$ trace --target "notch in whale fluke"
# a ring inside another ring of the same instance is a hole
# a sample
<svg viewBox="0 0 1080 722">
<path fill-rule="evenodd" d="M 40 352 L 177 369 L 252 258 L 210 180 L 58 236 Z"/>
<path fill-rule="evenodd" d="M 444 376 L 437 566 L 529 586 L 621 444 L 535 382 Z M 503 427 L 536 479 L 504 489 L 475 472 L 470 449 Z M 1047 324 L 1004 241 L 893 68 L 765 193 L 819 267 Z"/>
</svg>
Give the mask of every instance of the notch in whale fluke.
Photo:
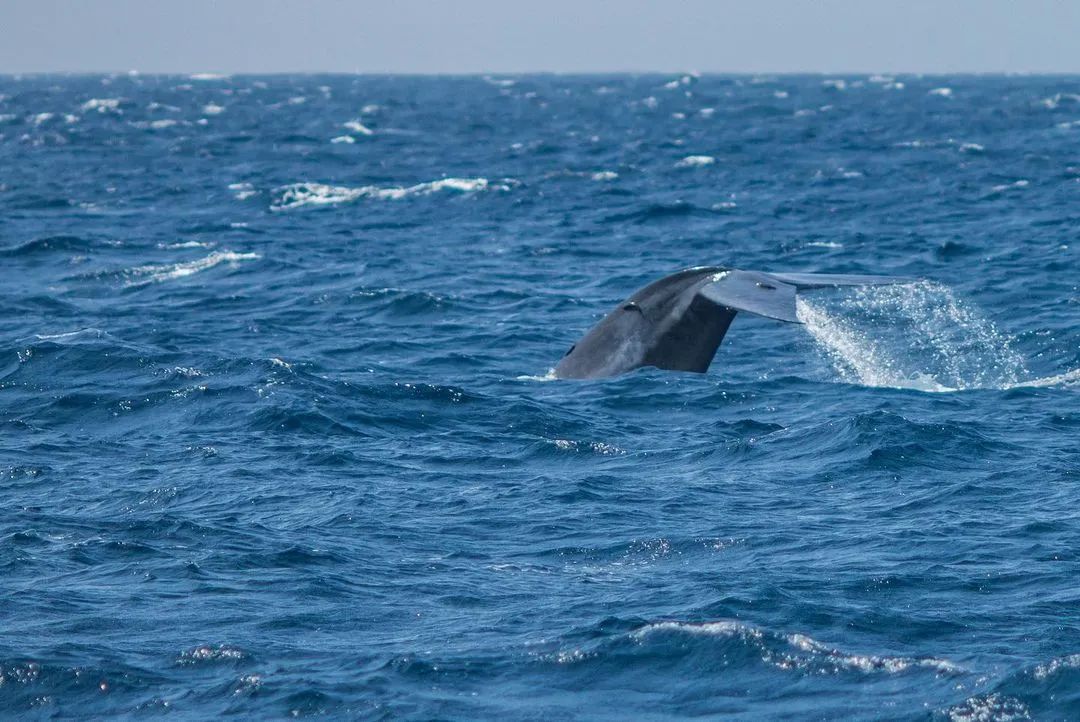
<svg viewBox="0 0 1080 722">
<path fill-rule="evenodd" d="M 915 279 L 885 276 L 796 273 L 770 273 L 714 267 L 698 267 L 681 271 L 658 280 L 634 293 L 598 323 L 570 349 L 554 370 L 556 378 L 575 379 L 598 378 L 619 374 L 644 366 L 703 373 L 707 370 L 736 313 L 742 311 L 786 322 L 799 323 L 796 310 L 796 295 L 801 291 L 832 287 L 908 283 Z"/>
</svg>

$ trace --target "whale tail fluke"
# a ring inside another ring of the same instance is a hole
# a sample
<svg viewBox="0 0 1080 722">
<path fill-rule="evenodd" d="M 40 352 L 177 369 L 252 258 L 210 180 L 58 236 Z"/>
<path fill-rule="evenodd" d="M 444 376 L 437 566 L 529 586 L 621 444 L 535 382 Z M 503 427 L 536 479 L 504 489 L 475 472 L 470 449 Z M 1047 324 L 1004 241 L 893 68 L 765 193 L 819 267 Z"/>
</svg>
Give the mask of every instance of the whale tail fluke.
<svg viewBox="0 0 1080 722">
<path fill-rule="evenodd" d="M 790 323 L 799 323 L 796 300 L 798 292 L 830 287 L 908 283 L 915 279 L 868 275 L 849 275 L 802 273 L 771 273 L 705 266 L 686 269 L 658 280 L 640 289 L 600 321 L 569 350 L 553 371 L 557 378 L 602 378 L 645 366 L 679 371 L 702 372 L 707 370 L 734 317 L 741 311 Z"/>
<path fill-rule="evenodd" d="M 810 273 L 771 273 L 752 271 L 732 270 L 723 274 L 716 280 L 701 287 L 699 293 L 711 302 L 736 311 L 742 311 L 769 318 L 792 323 L 800 323 L 796 309 L 796 296 L 798 291 L 847 286 L 898 284 L 913 282 L 910 278 L 870 275 L 820 274 Z"/>
</svg>

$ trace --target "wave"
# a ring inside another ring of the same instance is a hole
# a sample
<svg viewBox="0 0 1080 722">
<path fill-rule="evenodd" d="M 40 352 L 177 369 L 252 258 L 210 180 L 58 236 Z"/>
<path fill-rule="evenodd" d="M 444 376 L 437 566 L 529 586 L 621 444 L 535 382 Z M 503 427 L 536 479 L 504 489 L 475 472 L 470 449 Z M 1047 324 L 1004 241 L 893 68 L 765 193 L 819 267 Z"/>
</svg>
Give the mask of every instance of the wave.
<svg viewBox="0 0 1080 722">
<path fill-rule="evenodd" d="M 960 666 L 943 658 L 856 654 L 839 650 L 800 633 L 785 634 L 772 632 L 739 622 L 726 620 L 710 622 L 663 621 L 649 624 L 633 632 L 630 636 L 635 642 L 661 645 L 665 642 L 679 644 L 691 636 L 733 641 L 759 659 L 765 665 L 786 671 L 794 671 L 810 674 L 839 674 L 844 672 L 897 674 L 920 669 L 925 669 L 944 674 L 958 674 L 967 671 Z"/>
<path fill-rule="evenodd" d="M 452 191 L 460 193 L 475 193 L 488 190 L 507 191 L 519 183 L 510 178 L 492 182 L 484 177 L 473 178 L 448 178 L 420 183 L 410 186 L 381 187 L 377 186 L 348 187 L 306 182 L 291 184 L 274 189 L 274 198 L 270 207 L 270 211 L 282 211 L 308 206 L 320 206 L 341 204 L 367 198 L 378 200 L 399 200 L 410 197 L 430 195 L 444 191 Z"/>
<path fill-rule="evenodd" d="M 257 253 L 240 253 L 227 251 L 215 251 L 203 258 L 190 261 L 171 264 L 141 266 L 130 269 L 129 274 L 143 277 L 129 281 L 126 286 L 138 286 L 185 277 L 214 267 L 222 263 L 229 263 L 234 265 L 244 260 L 257 260 L 263 257 Z"/>
</svg>

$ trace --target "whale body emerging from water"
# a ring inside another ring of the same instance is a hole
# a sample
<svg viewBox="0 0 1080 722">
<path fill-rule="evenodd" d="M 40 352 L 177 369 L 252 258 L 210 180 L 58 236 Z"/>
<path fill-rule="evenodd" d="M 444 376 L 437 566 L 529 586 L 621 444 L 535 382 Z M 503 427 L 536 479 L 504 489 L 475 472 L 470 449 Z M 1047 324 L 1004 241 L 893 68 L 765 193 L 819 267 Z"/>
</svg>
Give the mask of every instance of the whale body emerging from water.
<svg viewBox="0 0 1080 722">
<path fill-rule="evenodd" d="M 662 278 L 642 288 L 620 304 L 572 346 L 553 371 L 556 378 L 571 379 L 600 378 L 620 374 L 643 366 L 702 373 L 707 370 L 735 315 L 741 311 L 786 322 L 799 323 L 796 311 L 796 294 L 800 291 L 831 287 L 909 283 L 914 279 L 884 276 L 801 273 L 770 273 L 715 267 L 694 267 Z"/>
</svg>

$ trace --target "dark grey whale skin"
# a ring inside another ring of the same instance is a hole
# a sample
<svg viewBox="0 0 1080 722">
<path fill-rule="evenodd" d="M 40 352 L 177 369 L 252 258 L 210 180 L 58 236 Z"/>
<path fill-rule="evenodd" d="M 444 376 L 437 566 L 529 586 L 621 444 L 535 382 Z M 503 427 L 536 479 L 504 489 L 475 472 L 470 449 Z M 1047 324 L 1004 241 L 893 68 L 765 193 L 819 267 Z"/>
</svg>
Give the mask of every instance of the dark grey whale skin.
<svg viewBox="0 0 1080 722">
<path fill-rule="evenodd" d="M 686 269 L 652 282 L 621 303 L 575 343 L 554 369 L 554 377 L 562 379 L 591 379 L 612 376 L 646 366 L 669 370 L 703 373 L 707 370 L 735 315 L 743 311 L 787 322 L 799 322 L 794 301 L 797 291 L 840 286 L 908 283 L 913 279 L 883 276 L 742 271 L 718 266 L 706 266 Z"/>
</svg>

